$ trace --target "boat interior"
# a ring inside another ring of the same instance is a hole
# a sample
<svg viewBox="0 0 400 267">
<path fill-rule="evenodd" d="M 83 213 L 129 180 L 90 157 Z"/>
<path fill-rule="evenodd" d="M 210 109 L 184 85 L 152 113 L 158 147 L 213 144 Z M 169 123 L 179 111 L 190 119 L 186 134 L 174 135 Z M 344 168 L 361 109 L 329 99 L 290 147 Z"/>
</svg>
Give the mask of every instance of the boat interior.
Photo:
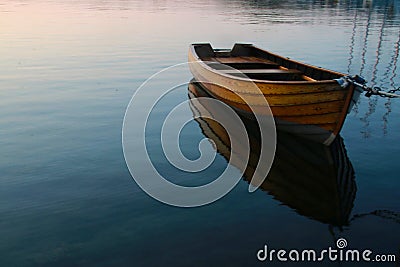
<svg viewBox="0 0 400 267">
<path fill-rule="evenodd" d="M 202 61 L 206 61 L 208 65 L 222 73 L 240 77 L 247 77 L 251 79 L 278 81 L 316 81 L 337 79 L 345 75 L 343 74 L 298 62 L 269 52 L 258 48 L 248 44 L 235 44 L 232 49 L 213 49 L 210 44 L 195 44 L 194 47 L 196 53 Z"/>
</svg>

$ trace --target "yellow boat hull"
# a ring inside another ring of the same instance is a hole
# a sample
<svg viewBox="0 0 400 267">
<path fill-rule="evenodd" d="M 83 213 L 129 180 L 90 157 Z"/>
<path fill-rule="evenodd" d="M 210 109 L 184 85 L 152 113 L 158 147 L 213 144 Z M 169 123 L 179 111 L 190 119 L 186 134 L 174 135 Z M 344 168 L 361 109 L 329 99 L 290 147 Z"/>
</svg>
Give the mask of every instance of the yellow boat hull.
<svg viewBox="0 0 400 267">
<path fill-rule="evenodd" d="M 354 92 L 354 86 L 341 87 L 335 80 L 346 75 L 323 69 L 284 58 L 253 46 L 236 44 L 232 50 L 221 53 L 213 50 L 209 44 L 197 44 L 190 46 L 189 54 L 190 69 L 194 77 L 210 95 L 222 101 L 241 112 L 247 114 L 251 117 L 251 112 L 267 116 L 272 111 L 278 129 L 302 135 L 319 142 L 329 145 L 339 133 L 345 120 Z M 265 108 L 265 99 L 268 102 L 270 109 Z M 254 69 L 251 65 L 265 67 Z"/>
</svg>

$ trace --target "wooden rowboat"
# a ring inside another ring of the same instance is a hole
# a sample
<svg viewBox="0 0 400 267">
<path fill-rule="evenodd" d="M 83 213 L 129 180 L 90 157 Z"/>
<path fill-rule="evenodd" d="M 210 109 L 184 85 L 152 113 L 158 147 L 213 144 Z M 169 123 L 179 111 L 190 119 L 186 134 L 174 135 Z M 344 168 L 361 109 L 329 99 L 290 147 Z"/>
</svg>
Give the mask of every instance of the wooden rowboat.
<svg viewBox="0 0 400 267">
<path fill-rule="evenodd" d="M 209 43 L 203 44 L 191 44 L 189 51 L 190 69 L 195 79 L 200 82 L 206 91 L 211 95 L 250 117 L 255 113 L 262 115 L 273 115 L 278 129 L 297 134 L 321 143 L 329 145 L 335 138 L 339 134 L 351 105 L 355 90 L 355 86 L 351 82 L 346 85 L 340 84 L 341 79 L 347 75 L 295 61 L 258 48 L 250 44 L 235 44 L 232 49 L 213 49 Z M 266 108 L 265 100 L 267 100 L 270 108 Z"/>
<path fill-rule="evenodd" d="M 348 225 L 357 190 L 354 171 L 350 160 L 347 155 L 343 140 L 339 135 L 329 147 L 282 131 L 278 131 L 275 158 L 267 177 L 259 188 L 265 191 L 283 204 L 293 209 L 299 214 L 324 223 L 335 226 L 343 226 Z M 194 117 L 201 129 L 203 134 L 213 142 L 213 146 L 228 162 L 231 156 L 231 145 L 233 136 L 229 136 L 222 125 L 224 122 L 214 120 L 213 114 L 222 111 L 204 101 L 191 101 L 189 104 Z M 238 164 L 232 163 L 235 167 L 245 166 L 243 177 L 245 181 L 251 183 L 259 161 L 261 139 L 257 125 L 254 121 L 241 117 L 248 133 L 250 145 L 250 155 L 247 162 Z M 188 90 L 189 98 L 194 99 L 200 97 L 210 97 L 195 83 L 190 83 Z M 239 146 L 235 153 L 239 161 L 246 161 L 248 151 Z"/>
</svg>

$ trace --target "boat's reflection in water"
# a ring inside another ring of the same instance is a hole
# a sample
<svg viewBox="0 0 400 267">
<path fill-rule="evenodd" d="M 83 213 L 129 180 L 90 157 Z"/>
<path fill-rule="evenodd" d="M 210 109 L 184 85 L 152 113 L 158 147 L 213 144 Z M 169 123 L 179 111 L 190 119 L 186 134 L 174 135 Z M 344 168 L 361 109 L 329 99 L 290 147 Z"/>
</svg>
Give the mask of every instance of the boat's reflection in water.
<svg viewBox="0 0 400 267">
<path fill-rule="evenodd" d="M 261 186 L 262 190 L 266 191 L 279 201 L 295 210 L 297 213 L 333 226 L 341 226 L 348 225 L 356 193 L 356 185 L 353 167 L 347 155 L 343 140 L 339 135 L 329 147 L 285 133 L 278 132 L 275 158 L 269 174 Z M 209 116 L 213 113 L 212 107 L 207 106 L 207 102 L 195 101 L 189 103 L 192 112 L 204 135 L 215 143 L 217 151 L 229 161 L 231 153 L 229 136 L 222 126 L 214 120 L 207 118 L 199 118 L 202 114 Z M 244 180 L 250 182 L 258 162 L 260 151 L 260 141 L 258 128 L 254 121 L 242 118 L 249 136 L 251 149 L 250 158 L 244 173 Z M 189 84 L 189 98 L 210 97 L 198 84 L 193 81 Z"/>
</svg>

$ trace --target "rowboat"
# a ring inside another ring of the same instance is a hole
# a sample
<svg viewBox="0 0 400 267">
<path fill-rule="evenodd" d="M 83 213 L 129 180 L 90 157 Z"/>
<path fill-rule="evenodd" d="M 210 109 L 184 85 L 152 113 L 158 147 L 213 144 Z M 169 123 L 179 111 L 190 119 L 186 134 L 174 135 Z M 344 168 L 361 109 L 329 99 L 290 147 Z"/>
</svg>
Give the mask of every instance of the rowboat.
<svg viewBox="0 0 400 267">
<path fill-rule="evenodd" d="M 259 188 L 271 195 L 278 201 L 294 210 L 299 214 L 320 222 L 335 226 L 343 226 L 348 225 L 357 190 L 356 186 L 354 170 L 345 148 L 343 140 L 340 135 L 328 146 L 314 142 L 292 134 L 278 130 L 275 158 L 268 175 Z M 228 162 L 232 153 L 231 146 L 233 135 L 229 136 L 222 125 L 223 121 L 217 122 L 213 117 L 216 111 L 212 105 L 208 105 L 208 101 L 189 101 L 192 113 L 202 132 L 211 142 L 213 146 Z M 259 161 L 261 141 L 257 125 L 254 121 L 245 117 L 241 117 L 248 133 L 250 146 L 250 157 L 245 157 L 248 152 L 240 148 L 235 152 L 239 159 L 232 164 L 237 167 L 244 165 L 243 178 L 246 182 L 251 183 Z M 188 91 L 189 99 L 197 99 L 201 97 L 210 97 L 198 84 L 191 82 Z M 240 162 L 247 160 L 244 164 Z"/>
<path fill-rule="evenodd" d="M 249 44 L 235 44 L 232 49 L 213 49 L 209 43 L 199 43 L 190 45 L 189 54 L 189 67 L 195 79 L 200 82 L 206 91 L 215 98 L 225 103 L 249 117 L 254 117 L 254 114 L 263 115 L 272 115 L 278 130 L 294 133 L 326 145 L 331 144 L 340 131 L 347 115 L 356 96 L 354 84 L 345 82 L 345 74 L 298 62 L 261 49 Z M 269 108 L 265 106 L 268 101 Z"/>
</svg>

